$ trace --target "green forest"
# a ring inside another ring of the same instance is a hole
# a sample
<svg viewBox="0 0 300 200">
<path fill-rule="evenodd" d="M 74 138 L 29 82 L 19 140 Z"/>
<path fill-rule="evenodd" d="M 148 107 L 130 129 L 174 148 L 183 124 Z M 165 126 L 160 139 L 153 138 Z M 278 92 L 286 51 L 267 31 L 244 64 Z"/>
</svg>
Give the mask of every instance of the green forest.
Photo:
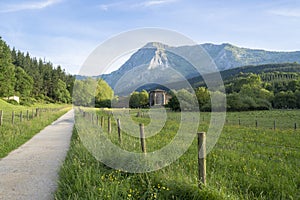
<svg viewBox="0 0 300 200">
<path fill-rule="evenodd" d="M 16 96 L 20 97 L 20 104 L 25 105 L 30 105 L 36 102 L 55 103 L 71 103 L 71 94 L 75 77 L 65 72 L 60 66 L 54 67 L 51 62 L 45 62 L 41 59 L 31 57 L 29 53 L 25 53 L 8 46 L 4 40 L 0 36 L 0 98 L 6 98 L 12 96 Z M 10 100 L 9 103 L 17 103 L 13 100 Z"/>
<path fill-rule="evenodd" d="M 224 81 L 227 102 L 226 109 L 229 111 L 242 111 L 257 110 L 284 109 L 300 109 L 300 74 L 296 72 L 281 72 L 275 71 L 271 72 L 257 74 L 251 73 L 240 73 Z M 190 110 L 194 109 L 188 106 L 193 105 L 195 100 L 191 92 L 185 89 L 183 89 L 176 91 L 169 91 L 172 97 L 167 106 L 174 110 L 178 110 L 183 109 Z M 211 107 L 210 98 L 211 95 L 224 97 L 225 94 L 218 91 L 209 91 L 206 87 L 202 86 L 196 88 L 195 91 L 199 106 L 201 111 L 210 111 Z M 181 100 L 181 108 L 177 99 L 178 95 Z"/>
</svg>

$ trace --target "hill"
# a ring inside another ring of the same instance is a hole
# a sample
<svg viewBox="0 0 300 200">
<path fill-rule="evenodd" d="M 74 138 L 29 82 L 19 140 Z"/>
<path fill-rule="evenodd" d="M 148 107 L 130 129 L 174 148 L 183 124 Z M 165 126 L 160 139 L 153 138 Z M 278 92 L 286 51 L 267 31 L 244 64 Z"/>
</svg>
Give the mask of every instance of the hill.
<svg viewBox="0 0 300 200">
<path fill-rule="evenodd" d="M 291 72 L 300 73 L 300 64 L 296 63 L 283 63 L 279 64 L 270 64 L 260 65 L 252 66 L 254 65 L 240 67 L 226 70 L 220 72 L 223 81 L 227 81 L 232 78 L 242 73 L 246 73 L 261 74 L 265 73 L 282 72 Z M 197 76 L 199 77 L 195 77 L 188 80 L 190 84 L 194 87 L 196 87 L 204 85 L 203 77 L 201 76 Z M 175 83 L 179 86 L 181 84 Z"/>
</svg>

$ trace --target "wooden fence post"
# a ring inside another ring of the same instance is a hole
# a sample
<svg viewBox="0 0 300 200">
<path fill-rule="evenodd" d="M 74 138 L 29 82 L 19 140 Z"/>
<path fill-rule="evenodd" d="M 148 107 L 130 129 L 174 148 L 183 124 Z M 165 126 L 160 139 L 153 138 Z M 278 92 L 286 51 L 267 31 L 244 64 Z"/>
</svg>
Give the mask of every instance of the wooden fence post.
<svg viewBox="0 0 300 200">
<path fill-rule="evenodd" d="M 121 130 L 121 124 L 120 119 L 117 119 L 118 133 L 119 143 L 121 144 L 122 143 Z"/>
<path fill-rule="evenodd" d="M 111 133 L 111 119 L 112 118 L 108 117 L 108 133 Z"/>
<path fill-rule="evenodd" d="M 241 121 L 239 117 L 239 123 L 238 121 L 240 127 L 241 124 Z"/>
<path fill-rule="evenodd" d="M 15 115 L 14 111 L 12 111 L 12 124 L 14 124 L 14 119 Z"/>
<path fill-rule="evenodd" d="M 145 138 L 144 129 L 144 124 L 140 124 L 139 127 L 140 125 L 140 138 L 142 151 L 145 155 L 147 153 L 146 146 Z"/>
<path fill-rule="evenodd" d="M 0 110 L 0 126 L 3 125 L 3 110 Z"/>
<path fill-rule="evenodd" d="M 3 110 L 0 110 L 0 126 L 3 125 Z"/>
<path fill-rule="evenodd" d="M 36 108 L 36 117 L 38 117 L 39 110 L 40 109 Z"/>
<path fill-rule="evenodd" d="M 198 185 L 200 189 L 202 187 L 202 185 L 206 185 L 206 137 L 205 132 L 202 132 L 198 133 L 198 178 L 199 182 Z"/>
<path fill-rule="evenodd" d="M 274 119 L 273 127 L 275 131 L 276 129 L 276 121 Z"/>
<path fill-rule="evenodd" d="M 104 116 L 101 116 L 101 124 L 100 124 L 103 129 L 104 121 Z"/>
<path fill-rule="evenodd" d="M 22 122 L 23 118 L 23 114 L 21 110 L 20 112 L 20 122 Z"/>
<path fill-rule="evenodd" d="M 297 130 L 297 123 L 294 123 L 294 130 Z"/>
<path fill-rule="evenodd" d="M 27 109 L 26 114 L 27 122 L 29 119 L 29 109 L 28 111 Z"/>
<path fill-rule="evenodd" d="M 97 119 L 96 125 L 99 126 L 99 117 L 96 113 L 96 121 Z"/>
<path fill-rule="evenodd" d="M 258 126 L 258 121 L 256 119 L 255 123 L 257 129 Z"/>
</svg>

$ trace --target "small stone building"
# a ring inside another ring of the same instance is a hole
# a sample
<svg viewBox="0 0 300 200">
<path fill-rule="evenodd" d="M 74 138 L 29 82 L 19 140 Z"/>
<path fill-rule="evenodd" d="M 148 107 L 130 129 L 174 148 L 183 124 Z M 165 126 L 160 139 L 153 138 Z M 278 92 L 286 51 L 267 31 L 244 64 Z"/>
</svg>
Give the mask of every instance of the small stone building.
<svg viewBox="0 0 300 200">
<path fill-rule="evenodd" d="M 150 91 L 149 94 L 149 103 L 150 107 L 153 106 L 162 106 L 167 104 L 168 102 L 168 98 L 169 100 L 168 96 L 165 91 L 160 89 L 155 89 L 157 90 Z"/>
</svg>

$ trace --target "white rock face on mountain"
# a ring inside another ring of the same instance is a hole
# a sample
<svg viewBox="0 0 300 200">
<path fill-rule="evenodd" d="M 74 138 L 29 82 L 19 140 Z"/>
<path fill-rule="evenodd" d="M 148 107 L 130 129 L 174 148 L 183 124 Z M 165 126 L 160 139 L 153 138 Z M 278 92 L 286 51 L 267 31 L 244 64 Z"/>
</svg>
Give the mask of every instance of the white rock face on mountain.
<svg viewBox="0 0 300 200">
<path fill-rule="evenodd" d="M 157 49 L 154 56 L 151 60 L 148 68 L 149 70 L 157 68 L 164 69 L 169 67 L 168 58 L 166 52 L 165 54 L 165 49 L 160 47 L 161 46 L 157 45 Z"/>
</svg>

